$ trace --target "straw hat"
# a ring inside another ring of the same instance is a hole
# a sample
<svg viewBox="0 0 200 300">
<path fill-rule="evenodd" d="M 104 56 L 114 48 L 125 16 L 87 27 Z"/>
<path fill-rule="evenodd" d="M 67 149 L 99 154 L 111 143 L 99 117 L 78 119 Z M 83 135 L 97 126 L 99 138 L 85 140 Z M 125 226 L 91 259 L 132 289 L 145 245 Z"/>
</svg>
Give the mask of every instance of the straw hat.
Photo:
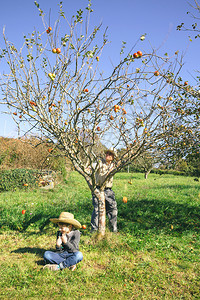
<svg viewBox="0 0 200 300">
<path fill-rule="evenodd" d="M 56 223 L 62 223 L 71 224 L 77 229 L 82 227 L 80 223 L 75 219 L 74 220 L 74 215 L 68 212 L 62 212 L 59 217 L 60 218 L 56 218 L 50 219 L 51 222 Z"/>
</svg>

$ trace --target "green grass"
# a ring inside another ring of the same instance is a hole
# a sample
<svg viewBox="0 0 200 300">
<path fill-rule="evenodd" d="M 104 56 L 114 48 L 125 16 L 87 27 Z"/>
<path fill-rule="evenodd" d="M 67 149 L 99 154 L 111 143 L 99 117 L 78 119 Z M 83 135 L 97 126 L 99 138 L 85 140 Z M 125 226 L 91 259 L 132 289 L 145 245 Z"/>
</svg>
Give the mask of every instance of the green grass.
<svg viewBox="0 0 200 300">
<path fill-rule="evenodd" d="M 134 174 L 120 173 L 115 176 L 113 189 L 118 203 L 118 234 L 111 233 L 107 230 L 105 238 L 99 241 L 95 235 L 90 236 L 90 219 L 92 211 L 91 194 L 84 181 L 77 173 L 72 172 L 67 183 L 56 187 L 53 191 L 35 190 L 5 192 L 0 194 L 1 233 L 0 242 L 1 248 L 0 267 L 0 299 L 55 299 L 60 296 L 66 299 L 200 299 L 200 270 L 199 266 L 200 244 L 199 234 L 200 224 L 200 191 L 199 182 L 194 181 L 192 177 L 150 174 L 146 181 L 143 174 Z M 60 272 L 52 272 L 48 270 L 43 270 L 43 254 L 45 250 L 54 249 L 56 227 L 48 221 L 50 217 L 57 217 L 61 211 L 71 211 L 81 223 L 87 225 L 87 229 L 82 232 L 80 247 L 84 258 L 74 273 L 67 270 Z M 124 204 L 122 200 L 123 195 L 128 197 L 128 203 Z M 25 216 L 21 214 L 22 209 L 26 210 Z M 133 185 L 127 184 L 131 178 Z"/>
</svg>

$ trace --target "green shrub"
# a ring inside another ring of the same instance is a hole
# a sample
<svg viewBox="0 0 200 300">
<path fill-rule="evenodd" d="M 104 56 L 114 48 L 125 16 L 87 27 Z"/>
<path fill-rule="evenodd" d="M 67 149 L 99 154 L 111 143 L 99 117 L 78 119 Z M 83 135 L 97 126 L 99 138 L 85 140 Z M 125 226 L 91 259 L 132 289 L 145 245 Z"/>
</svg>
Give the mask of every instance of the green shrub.
<svg viewBox="0 0 200 300">
<path fill-rule="evenodd" d="M 193 176 L 193 174 L 187 173 L 185 171 L 181 171 L 170 169 L 159 169 L 155 168 L 151 170 L 151 173 L 159 174 L 160 175 L 167 174 L 176 175 L 180 175 L 184 176 L 189 175 Z M 132 173 L 145 173 L 143 169 L 136 166 L 135 168 L 133 165 L 130 165 L 129 168 L 129 172 Z M 122 172 L 127 172 L 128 168 L 129 167 L 126 167 L 122 169 Z"/>
<path fill-rule="evenodd" d="M 151 173 L 153 173 L 161 175 L 165 174 L 176 175 L 176 176 L 179 175 L 186 176 L 186 173 L 184 171 L 180 171 L 171 169 L 167 170 L 167 169 L 164 170 L 160 169 L 155 169 L 151 170 Z"/>
<path fill-rule="evenodd" d="M 0 191 L 7 191 L 14 190 L 17 188 L 21 189 L 23 188 L 24 189 L 31 186 L 35 186 L 36 184 L 36 176 L 38 172 L 39 171 L 34 170 L 22 169 L 16 169 L 12 170 L 4 170 L 0 171 Z"/>
</svg>

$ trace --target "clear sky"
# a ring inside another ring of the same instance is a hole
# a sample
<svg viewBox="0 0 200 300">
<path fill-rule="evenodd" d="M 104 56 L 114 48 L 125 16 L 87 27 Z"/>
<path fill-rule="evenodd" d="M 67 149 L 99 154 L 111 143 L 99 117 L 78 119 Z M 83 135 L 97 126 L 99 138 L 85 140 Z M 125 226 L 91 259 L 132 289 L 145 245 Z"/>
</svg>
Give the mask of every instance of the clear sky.
<svg viewBox="0 0 200 300">
<path fill-rule="evenodd" d="M 123 41 L 127 41 L 127 47 L 131 48 L 142 34 L 147 33 L 145 41 L 141 42 L 141 49 L 135 49 L 144 52 L 150 45 L 164 54 L 166 52 L 171 55 L 178 50 L 184 54 L 184 61 L 185 63 L 183 75 L 187 81 L 192 82 L 192 75 L 195 76 L 195 70 L 199 70 L 200 62 L 200 38 L 190 42 L 188 37 L 189 33 L 177 31 L 176 27 L 182 22 L 189 26 L 195 22 L 186 12 L 191 10 L 189 3 L 194 4 L 194 0 L 167 0 L 169 1 L 160 0 L 92 0 L 92 7 L 94 11 L 91 16 L 91 25 L 98 25 L 102 21 L 104 29 L 108 26 L 107 36 L 111 42 L 104 52 L 104 58 L 106 62 L 103 68 L 109 68 L 109 62 L 117 62 L 118 55 Z M 3 27 L 5 26 L 7 38 L 19 47 L 22 45 L 24 34 L 30 33 L 35 29 L 43 29 L 41 20 L 33 0 L 8 0 L 1 1 L 0 16 L 0 48 L 2 45 L 2 35 Z M 17 131 L 16 126 L 10 117 L 1 113 L 2 109 L 0 106 L 0 136 L 13 137 L 17 137 Z M 51 9 L 50 25 L 53 27 L 57 17 L 58 3 L 56 0 L 38 0 L 41 9 L 48 14 Z M 69 17 L 76 13 L 77 10 L 84 9 L 87 5 L 87 0 L 63 0 L 63 9 Z M 4 67 L 0 62 L 0 72 L 2 72 Z"/>
</svg>

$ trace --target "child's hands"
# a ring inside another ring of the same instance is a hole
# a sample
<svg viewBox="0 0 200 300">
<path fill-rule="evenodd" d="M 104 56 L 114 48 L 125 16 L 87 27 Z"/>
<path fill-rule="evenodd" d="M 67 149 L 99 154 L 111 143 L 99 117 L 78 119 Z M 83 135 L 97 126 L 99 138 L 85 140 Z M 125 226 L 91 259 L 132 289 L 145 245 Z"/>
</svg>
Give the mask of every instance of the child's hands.
<svg viewBox="0 0 200 300">
<path fill-rule="evenodd" d="M 61 239 L 64 244 L 68 243 L 67 242 L 67 238 L 65 233 L 63 233 Z"/>
<path fill-rule="evenodd" d="M 62 243 L 62 238 L 63 237 L 59 236 L 56 242 L 56 246 L 60 247 Z"/>
<path fill-rule="evenodd" d="M 66 244 L 68 240 L 67 236 L 70 232 L 72 229 L 72 225 L 70 224 L 62 224 L 61 226 L 60 224 L 59 232 L 60 230 L 59 235 L 61 238 L 61 244 L 64 243 L 62 244 Z M 57 242 L 60 243 L 60 241 Z"/>
</svg>

